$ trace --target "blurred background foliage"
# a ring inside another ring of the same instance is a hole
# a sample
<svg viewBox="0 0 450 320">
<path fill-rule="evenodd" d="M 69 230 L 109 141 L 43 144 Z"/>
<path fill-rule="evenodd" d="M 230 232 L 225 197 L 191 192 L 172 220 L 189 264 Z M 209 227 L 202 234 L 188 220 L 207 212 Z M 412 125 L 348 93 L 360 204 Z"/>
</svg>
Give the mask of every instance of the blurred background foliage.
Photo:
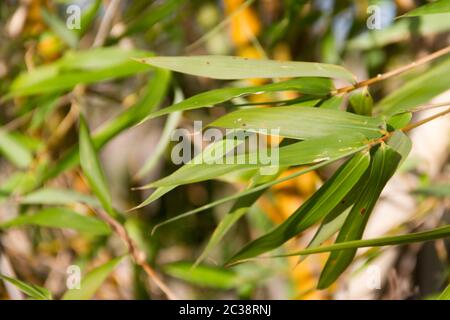
<svg viewBox="0 0 450 320">
<path fill-rule="evenodd" d="M 111 190 L 113 207 L 117 208 L 129 233 L 174 292 L 181 298 L 320 299 L 354 297 L 348 287 L 354 277 L 388 249 L 372 249 L 361 252 L 355 263 L 356 267 L 328 290 L 314 289 L 328 254 L 313 255 L 297 266 L 297 258 L 264 260 L 224 269 L 221 264 L 247 242 L 283 221 L 330 176 L 334 168 L 314 171 L 271 188 L 226 236 L 201 265 L 192 270 L 192 263 L 197 259 L 218 223 L 233 205 L 228 203 L 164 226 L 151 236 L 150 231 L 158 223 L 244 188 L 249 177 L 229 175 L 214 180 L 181 186 L 151 204 L 136 211 L 125 212 L 146 199 L 151 190 L 131 190 L 173 172 L 176 167 L 171 161 L 167 138 L 163 139 L 166 119 L 160 118 L 135 126 L 153 110 L 172 104 L 178 91 L 185 97 L 223 86 L 223 81 L 169 73 L 136 62 L 130 59 L 155 55 L 233 55 L 250 58 L 268 58 L 278 60 L 313 61 L 344 65 L 363 80 L 405 64 L 449 44 L 450 16 L 446 14 L 400 19 L 394 18 L 428 2 L 413 0 L 346 1 L 320 0 L 199 0 L 111 1 L 93 0 L 5 0 L 0 3 L 0 93 L 1 99 L 0 166 L 0 274 L 48 289 L 55 298 L 142 299 L 165 297 L 147 279 L 143 271 L 128 258 L 111 260 L 126 253 L 126 248 L 95 215 L 92 207 L 99 206 L 78 166 L 78 121 L 80 110 L 85 114 Z M 404 246 L 389 258 L 389 274 L 383 278 L 381 289 L 365 293 L 369 298 L 382 299 L 427 298 L 441 292 L 449 276 L 448 242 L 436 241 L 431 243 Z M 394 230 L 414 230 L 448 220 L 448 193 L 449 169 L 447 144 L 434 165 L 435 171 L 422 170 L 420 158 L 409 159 L 401 171 L 415 174 L 406 180 L 410 188 L 421 187 L 414 193 L 406 193 L 416 204 L 417 213 Z M 171 126 L 192 129 L 193 120 L 209 122 L 226 112 L 219 106 L 211 109 L 190 111 L 173 118 Z M 376 102 L 424 71 L 424 67 L 370 88 Z M 90 289 L 80 294 L 66 292 L 67 267 L 71 265 L 80 266 Z M 308 231 L 284 245 L 279 253 L 305 248 L 314 233 Z M 73 30 L 66 28 L 69 6 L 74 4 L 81 7 L 81 27 Z M 368 30 L 367 24 L 369 5 L 381 7 L 381 30 Z M 1 299 L 24 298 L 23 293 L 6 280 L 0 284 Z M 236 86 L 260 85 L 268 80 L 250 79 L 226 84 Z M 269 100 L 266 93 L 249 97 L 250 102 L 262 105 Z M 293 92 L 277 93 L 279 100 L 296 98 Z M 23 291 L 45 297 L 49 293 L 26 287 Z M 13 219 L 37 214 L 42 217 L 5 223 Z M 432 136 L 439 140 L 438 134 L 449 136 L 448 124 L 445 131 Z"/>
</svg>

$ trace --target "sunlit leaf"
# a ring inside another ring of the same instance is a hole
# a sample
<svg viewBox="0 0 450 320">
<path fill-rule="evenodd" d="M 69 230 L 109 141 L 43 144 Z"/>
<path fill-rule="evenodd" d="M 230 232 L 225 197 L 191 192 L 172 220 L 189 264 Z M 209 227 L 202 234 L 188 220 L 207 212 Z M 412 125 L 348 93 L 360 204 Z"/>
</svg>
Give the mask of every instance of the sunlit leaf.
<svg viewBox="0 0 450 320">
<path fill-rule="evenodd" d="M 170 175 L 150 184 L 152 187 L 171 186 L 196 182 L 214 178 L 232 171 L 258 168 L 262 170 L 274 165 L 283 167 L 322 162 L 337 157 L 342 156 L 350 151 L 358 149 L 365 144 L 365 140 L 364 136 L 356 134 L 350 134 L 347 136 L 328 136 L 316 139 L 293 143 L 279 148 L 279 156 L 277 160 L 274 156 L 274 163 L 263 163 L 259 158 L 259 151 L 251 152 L 244 154 L 232 156 L 229 162 L 225 156 L 220 162 L 209 164 L 207 159 L 197 165 L 194 161 L 185 165 Z M 248 161 L 253 158 L 258 161 Z M 221 153 L 226 155 L 226 152 Z"/>
<path fill-rule="evenodd" d="M 292 106 L 269 108 L 255 108 L 239 110 L 225 115 L 209 125 L 235 129 L 240 129 L 257 132 L 265 132 L 262 130 L 267 130 L 273 134 L 270 130 L 279 130 L 279 135 L 285 137 L 297 139 L 310 139 L 328 136 L 343 136 L 347 134 L 361 133 L 368 138 L 376 138 L 382 136 L 381 131 L 385 126 L 383 121 L 379 118 L 368 117 L 340 111 L 329 109 L 305 107 L 298 107 L 294 105 Z"/>
<path fill-rule="evenodd" d="M 344 68 L 340 66 L 327 64 L 307 62 L 299 62 L 251 59 L 229 56 L 212 56 L 162 57 L 139 58 L 140 62 L 154 66 L 188 74 L 218 79 L 236 79 L 259 78 L 298 77 L 320 77 L 344 79 L 351 83 L 355 81 L 354 75 Z"/>
<path fill-rule="evenodd" d="M 9 97 L 14 96 L 21 96 L 46 93 L 61 90 L 69 89 L 73 87 L 77 84 L 86 84 L 128 76 L 147 71 L 151 68 L 138 63 L 129 58 L 149 55 L 149 53 L 135 50 L 126 50 L 116 47 L 110 47 L 108 48 L 95 48 L 83 51 L 69 51 L 60 59 L 53 63 L 40 66 L 26 73 L 21 74 L 15 78 L 10 88 Z"/>
</svg>

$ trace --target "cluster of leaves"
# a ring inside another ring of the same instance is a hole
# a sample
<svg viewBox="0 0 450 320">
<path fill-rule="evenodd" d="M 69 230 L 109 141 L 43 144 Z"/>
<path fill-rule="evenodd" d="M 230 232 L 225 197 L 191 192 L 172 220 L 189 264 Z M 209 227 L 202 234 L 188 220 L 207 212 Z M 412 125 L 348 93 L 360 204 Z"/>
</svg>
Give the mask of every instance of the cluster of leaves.
<svg viewBox="0 0 450 320">
<path fill-rule="evenodd" d="M 182 1 L 167 1 L 156 7 L 146 9 L 107 47 L 78 50 L 79 42 L 98 11 L 101 1 L 94 1 L 93 5 L 84 11 L 84 24 L 79 32 L 69 32 L 56 17 L 45 11 L 43 16 L 50 28 L 73 48 L 56 61 L 19 74 L 10 85 L 4 99 L 27 99 L 17 117 L 29 120 L 31 130 L 42 129 L 48 115 L 55 111 L 61 99 L 81 86 L 147 73 L 152 74 L 138 101 L 91 133 L 83 116 L 79 117 L 78 142 L 63 150 L 61 157 L 55 162 L 38 155 L 48 147 L 26 137 L 18 132 L 0 131 L 0 152 L 19 169 L 1 187 L 1 195 L 4 200 L 14 198 L 27 212 L 0 224 L 2 230 L 29 225 L 54 228 L 69 228 L 92 236 L 109 237 L 114 231 L 104 220 L 75 212 L 70 205 L 81 202 L 94 212 L 102 210 L 120 224 L 126 224 L 128 217 L 114 206 L 108 184 L 97 154 L 100 149 L 125 130 L 160 116 L 168 115 L 161 139 L 154 154 L 141 169 L 138 175 L 142 177 L 152 170 L 169 143 L 170 132 L 178 125 L 182 112 L 223 104 L 234 110 L 213 121 L 210 126 L 258 133 L 277 128 L 284 139 L 279 148 L 279 166 L 273 175 L 260 175 L 263 164 L 247 164 L 237 160 L 230 164 L 197 163 L 194 159 L 167 176 L 142 187 L 156 189 L 137 209 L 149 205 L 179 186 L 208 180 L 234 173 L 250 177 L 248 187 L 243 191 L 212 202 L 163 222 L 157 227 L 211 208 L 225 202 L 236 200 L 228 213 L 220 222 L 194 265 L 183 263 L 168 265 L 165 270 L 168 274 L 202 285 L 224 289 L 237 288 L 241 279 L 234 271 L 200 265 L 230 230 L 271 186 L 334 163 L 346 160 L 327 181 L 285 221 L 265 234 L 250 242 L 224 262 L 233 265 L 278 248 L 289 240 L 315 225 L 320 225 L 306 250 L 283 255 L 305 255 L 322 252 L 331 252 L 319 280 L 318 289 L 328 288 L 349 267 L 359 247 L 394 245 L 450 237 L 450 228 L 446 226 L 429 231 L 362 241 L 365 227 L 385 185 L 407 157 L 411 147 L 411 141 L 406 134 L 414 109 L 450 87 L 450 57 L 443 57 L 426 71 L 375 104 L 367 86 L 360 86 L 350 71 L 336 64 L 258 60 L 226 56 L 155 57 L 150 51 L 120 49 L 114 42 L 133 34 L 138 34 L 163 21 L 181 5 Z M 170 71 L 223 80 L 259 78 L 293 78 L 264 85 L 219 88 L 195 95 L 183 100 L 176 93 L 173 105 L 157 110 L 169 91 L 172 75 Z M 63 295 L 64 299 L 90 299 L 108 275 L 121 260 L 119 256 L 92 270 L 83 277 L 80 290 L 69 290 Z M 73 190 L 45 187 L 48 181 L 79 164 L 94 197 Z M 295 91 L 301 98 L 268 101 L 272 108 L 257 108 L 250 103 L 234 104 L 235 99 L 263 93 L 274 93 Z M 401 29 L 408 17 L 419 16 L 425 20 L 437 12 L 449 12 L 448 1 L 441 0 L 419 8 L 405 15 L 394 28 Z M 5 276 L 0 276 L 34 299 L 52 299 L 48 290 Z M 199 156 L 220 159 L 237 146 L 225 138 L 209 145 Z M 292 27 L 290 18 L 287 14 L 271 32 L 271 42 L 284 35 Z M 384 30 L 376 36 L 375 43 L 380 46 L 396 41 L 397 31 Z M 367 48 L 367 38 L 359 37 L 348 45 L 353 48 Z M 348 91 L 334 88 L 332 78 L 348 82 Z M 449 27 L 425 23 L 423 34 Z M 303 169 L 287 176 L 281 175 L 290 168 L 308 165 Z M 321 246 L 336 235 L 335 245 Z M 291 6 L 299 6 L 304 1 L 288 1 Z M 439 188 L 438 192 L 448 195 L 448 188 Z M 131 7 L 129 15 L 139 11 L 139 7 Z M 420 189 L 421 193 L 437 193 L 430 189 Z M 442 293 L 442 298 L 448 298 L 449 288 Z M 346 97 L 350 103 L 344 111 Z"/>
</svg>

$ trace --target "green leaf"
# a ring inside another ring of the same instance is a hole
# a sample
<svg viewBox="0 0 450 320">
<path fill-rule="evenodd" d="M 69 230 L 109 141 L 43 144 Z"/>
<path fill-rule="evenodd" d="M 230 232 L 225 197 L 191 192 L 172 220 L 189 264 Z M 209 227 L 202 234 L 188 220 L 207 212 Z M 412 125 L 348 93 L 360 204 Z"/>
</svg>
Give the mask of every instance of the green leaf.
<svg viewBox="0 0 450 320">
<path fill-rule="evenodd" d="M 209 126 L 214 126 L 237 129 L 247 130 L 253 132 L 264 132 L 264 130 L 269 130 L 269 135 L 271 130 L 279 130 L 279 135 L 285 137 L 297 139 L 310 139 L 328 136 L 343 136 L 349 134 L 361 133 L 370 139 L 379 137 L 382 135 L 381 131 L 385 126 L 384 122 L 379 118 L 368 117 L 340 111 L 329 109 L 306 107 L 298 107 L 294 105 L 293 106 L 266 108 L 255 108 L 239 110 L 225 115 L 211 123 Z"/>
<path fill-rule="evenodd" d="M 339 110 L 343 102 L 344 98 L 341 94 L 341 96 L 334 95 L 327 99 L 322 102 L 321 101 L 320 108 L 328 109 Z"/>
<path fill-rule="evenodd" d="M 439 300 L 450 300 L 450 283 L 442 292 L 439 296 L 438 299 Z"/>
<path fill-rule="evenodd" d="M 439 14 L 450 13 L 450 1 L 446 0 L 437 0 L 435 1 L 419 7 L 401 16 L 402 17 L 410 17 L 427 15 L 434 14 Z"/>
<path fill-rule="evenodd" d="M 432 67 L 432 68 L 414 78 L 392 93 L 381 100 L 377 106 L 385 115 L 394 115 L 394 114 L 412 110 L 412 109 L 429 101 L 434 97 L 447 90 L 450 86 L 450 77 L 447 76 L 450 72 L 450 58 L 446 58 L 446 59 Z"/>
<path fill-rule="evenodd" d="M 279 148 L 279 155 L 277 160 L 275 155 L 273 159 L 279 163 L 264 163 L 259 156 L 258 151 L 233 156 L 228 158 L 224 157 L 219 157 L 220 161 L 210 164 L 205 160 L 197 164 L 196 161 L 188 163 L 170 175 L 150 184 L 153 187 L 166 187 L 202 181 L 204 180 L 213 179 L 230 172 L 240 170 L 246 170 L 258 168 L 262 170 L 269 168 L 274 165 L 284 167 L 322 162 L 334 158 L 342 156 L 352 150 L 356 150 L 365 145 L 365 137 L 354 133 L 344 136 L 330 136 L 293 143 Z M 221 155 L 228 154 L 224 150 Z M 253 158 L 258 161 L 248 161 Z"/>
<path fill-rule="evenodd" d="M 430 196 L 446 198 L 450 197 L 450 184 L 439 184 L 435 185 L 432 185 L 420 187 L 415 190 L 414 189 L 414 193 Z"/>
<path fill-rule="evenodd" d="M 137 17 L 132 19 L 127 25 L 127 29 L 122 36 L 126 36 L 142 31 L 146 32 L 154 25 L 160 21 L 171 15 L 179 9 L 180 5 L 184 3 L 184 0 L 168 0 L 163 2 L 159 6 L 151 5 L 150 7 Z"/>
<path fill-rule="evenodd" d="M 368 152 L 363 152 L 354 156 L 343 165 L 339 169 L 330 179 L 303 204 L 285 221 L 270 232 L 253 241 L 248 244 L 231 258 L 228 263 L 234 263 L 238 261 L 254 257 L 258 255 L 278 247 L 290 239 L 319 221 L 331 212 L 343 199 L 359 180 L 369 166 L 370 156 Z"/>
<path fill-rule="evenodd" d="M 59 38 L 67 44 L 72 48 L 76 47 L 78 43 L 78 37 L 76 33 L 71 29 L 67 28 L 66 24 L 62 21 L 56 16 L 49 13 L 46 9 L 41 8 L 41 15 L 45 22 L 55 34 L 57 34 Z"/>
<path fill-rule="evenodd" d="M 368 90 L 368 87 L 364 87 L 354 91 L 350 94 L 349 101 L 353 109 L 357 114 L 369 116 L 372 115 L 373 100 Z"/>
<path fill-rule="evenodd" d="M 3 130 L 0 130 L 0 153 L 4 155 L 9 161 L 19 168 L 26 168 L 30 165 L 33 158 L 31 152 L 11 134 Z"/>
<path fill-rule="evenodd" d="M 95 20 L 102 3 L 102 0 L 94 0 L 92 4 L 87 8 L 83 10 L 80 21 L 81 27 L 79 30 L 76 30 L 79 36 L 81 36 L 85 34 L 89 29 L 89 28 Z"/>
<path fill-rule="evenodd" d="M 142 168 L 141 168 L 137 174 L 137 178 L 141 178 L 153 169 L 157 163 L 157 162 L 170 143 L 171 135 L 178 125 L 182 116 L 182 112 L 174 112 L 168 116 L 167 120 L 158 142 L 150 157 L 146 161 Z M 183 95 L 181 90 L 177 90 L 175 94 L 175 102 L 179 101 L 183 99 Z"/>
<path fill-rule="evenodd" d="M 438 239 L 442 239 L 450 237 L 450 225 L 445 226 L 422 232 L 412 233 L 396 236 L 389 236 L 372 239 L 360 240 L 355 240 L 337 243 L 332 245 L 312 248 L 302 250 L 285 254 L 273 256 L 274 257 L 282 257 L 314 254 L 328 252 L 336 252 L 367 247 L 376 247 L 396 245 L 407 244 L 411 243 L 429 241 Z"/>
<path fill-rule="evenodd" d="M 8 277 L 4 275 L 0 274 L 0 279 L 1 279 L 10 283 L 16 287 L 21 291 L 33 299 L 38 300 L 52 300 L 52 296 L 50 292 L 45 288 L 32 284 L 27 283 L 14 278 Z"/>
<path fill-rule="evenodd" d="M 354 154 L 368 147 L 364 146 L 356 150 L 352 150 L 344 155 L 313 165 L 309 166 L 305 169 L 300 170 L 281 178 L 261 184 L 238 193 L 225 197 L 202 206 L 193 210 L 188 211 L 177 216 L 173 218 L 167 220 L 155 226 L 151 233 L 154 233 L 156 229 L 164 225 L 172 222 L 206 210 L 224 203 L 230 201 L 246 196 L 255 192 L 258 192 L 272 186 L 289 180 L 304 174 L 318 169 L 334 162 L 340 159 Z"/>
<path fill-rule="evenodd" d="M 115 215 L 112 205 L 110 192 L 100 163 L 97 157 L 96 150 L 92 141 L 87 124 L 83 116 L 80 116 L 79 138 L 80 160 L 81 167 L 90 187 L 99 200 L 106 211 L 113 216 Z"/>
<path fill-rule="evenodd" d="M 395 172 L 401 158 L 400 154 L 390 147 L 382 143 L 376 150 L 372 158 L 370 167 L 361 179 L 366 182 L 358 192 L 358 197 L 342 227 L 336 240 L 336 243 L 357 240 L 361 238 L 370 215 L 384 187 L 388 181 Z M 318 289 L 323 289 L 329 287 L 346 269 L 352 261 L 356 253 L 356 249 L 352 249 L 332 253 L 329 257 L 320 277 L 318 285 Z"/>
<path fill-rule="evenodd" d="M 62 300 L 88 300 L 92 298 L 96 292 L 111 273 L 123 258 L 124 257 L 117 257 L 102 265 L 92 270 L 82 277 L 80 285 L 80 289 L 70 289 L 63 294 Z"/>
<path fill-rule="evenodd" d="M 0 224 L 0 229 L 12 228 L 27 225 L 31 225 L 54 228 L 64 228 L 73 229 L 85 233 L 95 235 L 106 235 L 110 234 L 110 229 L 108 225 L 99 219 L 79 214 L 69 209 L 63 208 L 46 208 L 36 213 L 18 216 L 18 217 Z"/>
<path fill-rule="evenodd" d="M 236 79 L 259 78 L 307 77 L 319 77 L 343 79 L 354 84 L 355 80 L 354 75 L 343 67 L 335 65 L 307 62 L 299 62 L 251 59 L 229 56 L 192 56 L 162 57 L 152 57 L 141 59 L 139 61 L 156 67 L 165 68 L 174 71 L 200 76 L 218 79 Z"/>
<path fill-rule="evenodd" d="M 107 48 L 95 48 L 83 51 L 69 51 L 60 59 L 53 63 L 37 67 L 31 71 L 23 73 L 16 77 L 11 85 L 9 93 L 7 97 L 22 96 L 47 93 L 62 90 L 72 89 L 76 84 L 87 84 L 129 76 L 150 70 L 149 67 L 135 62 L 130 58 L 143 56 L 150 54 L 147 52 L 132 50 L 126 50 L 116 47 L 109 47 Z"/>
<path fill-rule="evenodd" d="M 155 112 L 149 115 L 149 119 L 177 111 L 183 111 L 196 109 L 204 107 L 211 107 L 215 105 L 229 100 L 238 97 L 251 94 L 260 94 L 265 92 L 288 91 L 293 90 L 305 94 L 316 96 L 323 96 L 329 94 L 333 87 L 332 83 L 329 79 L 315 78 L 299 78 L 290 80 L 258 86 L 244 87 L 224 88 L 208 91 L 194 96 L 168 107 Z"/>
<path fill-rule="evenodd" d="M 172 276 L 183 280 L 198 286 L 225 290 L 235 288 L 239 283 L 239 278 L 233 271 L 219 267 L 213 267 L 204 265 L 200 265 L 195 268 L 194 269 L 192 263 L 180 262 L 170 264 L 163 266 L 166 273 Z"/>
<path fill-rule="evenodd" d="M 18 199 L 21 204 L 29 204 L 52 205 L 61 205 L 78 203 L 79 202 L 88 204 L 94 206 L 98 206 L 99 202 L 94 198 L 88 195 L 83 194 L 72 190 L 66 189 L 47 188 L 43 188 L 28 194 Z"/>
<path fill-rule="evenodd" d="M 388 128 L 397 129 L 401 129 L 405 127 L 411 121 L 412 117 L 412 113 L 410 112 L 403 112 L 405 113 L 401 113 L 395 114 L 388 118 L 386 122 L 387 122 Z"/>
<path fill-rule="evenodd" d="M 241 217 L 247 213 L 249 208 L 253 205 L 268 188 L 266 188 L 254 193 L 247 195 L 243 197 L 239 198 L 230 210 L 224 217 L 214 231 L 202 253 L 197 259 L 194 265 L 195 267 L 204 260 L 207 256 L 219 243 L 230 229 Z M 275 173 L 275 174 L 267 176 L 256 175 L 254 179 L 254 183 L 250 187 L 256 186 L 269 181 L 273 181 L 279 174 L 279 172 Z"/>
</svg>

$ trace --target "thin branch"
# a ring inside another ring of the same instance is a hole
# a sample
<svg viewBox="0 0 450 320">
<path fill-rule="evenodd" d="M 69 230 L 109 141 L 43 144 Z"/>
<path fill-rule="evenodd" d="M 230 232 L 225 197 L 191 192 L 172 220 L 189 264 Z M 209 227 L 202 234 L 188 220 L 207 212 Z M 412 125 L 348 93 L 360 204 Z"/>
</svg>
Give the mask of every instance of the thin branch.
<svg viewBox="0 0 450 320">
<path fill-rule="evenodd" d="M 107 38 L 111 29 L 111 25 L 119 7 L 120 1 L 121 0 L 111 0 L 111 1 L 107 8 L 103 18 L 101 22 L 100 26 L 95 38 L 92 46 L 94 47 L 98 47 L 103 45 Z"/>
<path fill-rule="evenodd" d="M 138 248 L 125 229 L 122 224 L 118 222 L 108 214 L 101 210 L 95 210 L 91 208 L 100 218 L 110 225 L 112 229 L 126 244 L 131 255 L 136 263 L 146 272 L 149 277 L 170 300 L 176 300 L 177 297 L 160 278 L 156 272 L 146 261 L 146 255 L 143 251 Z"/>
<path fill-rule="evenodd" d="M 401 129 L 403 132 L 407 132 L 411 130 L 429 122 L 435 119 L 450 113 L 450 108 L 446 110 L 445 110 L 434 115 L 419 121 L 415 123 L 413 123 Z"/>
<path fill-rule="evenodd" d="M 406 65 L 383 74 L 380 74 L 375 77 L 356 83 L 356 84 L 338 89 L 332 93 L 335 95 L 340 94 L 344 94 L 355 90 L 359 88 L 371 85 L 380 81 L 382 81 L 410 70 L 447 54 L 450 53 L 450 45 L 442 49 L 432 53 L 418 60 Z"/>
</svg>

